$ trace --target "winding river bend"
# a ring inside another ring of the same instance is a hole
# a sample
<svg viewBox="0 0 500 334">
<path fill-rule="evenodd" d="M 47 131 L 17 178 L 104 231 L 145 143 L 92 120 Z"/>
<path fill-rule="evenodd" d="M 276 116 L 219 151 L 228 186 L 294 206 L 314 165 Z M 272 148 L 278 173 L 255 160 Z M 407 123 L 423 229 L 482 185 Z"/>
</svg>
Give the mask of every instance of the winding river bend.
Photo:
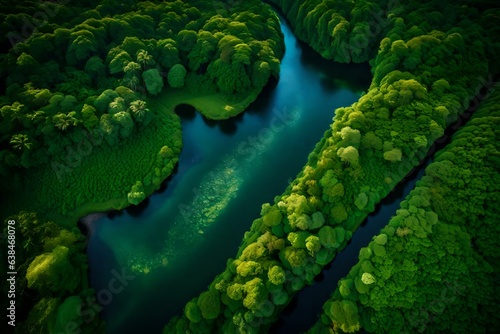
<svg viewBox="0 0 500 334">
<path fill-rule="evenodd" d="M 280 80 L 269 86 L 244 114 L 228 121 L 214 122 L 206 120 L 198 113 L 186 107 L 177 108 L 182 120 L 184 146 L 176 171 L 165 183 L 162 190 L 152 195 L 140 206 L 109 214 L 89 224 L 90 238 L 87 250 L 90 264 L 91 285 L 98 292 L 108 333 L 159 333 L 171 317 L 181 313 L 184 304 L 204 290 L 217 274 L 225 268 L 227 258 L 234 256 L 244 233 L 259 214 L 262 203 L 273 201 L 274 196 L 281 193 L 306 163 L 308 155 L 330 125 L 334 109 L 352 104 L 369 85 L 371 78 L 368 65 L 338 64 L 324 60 L 305 44 L 298 42 L 284 19 L 281 25 L 285 38 L 286 52 L 282 62 Z M 123 289 L 110 289 L 110 283 L 122 271 L 131 276 L 123 283 Z"/>
</svg>

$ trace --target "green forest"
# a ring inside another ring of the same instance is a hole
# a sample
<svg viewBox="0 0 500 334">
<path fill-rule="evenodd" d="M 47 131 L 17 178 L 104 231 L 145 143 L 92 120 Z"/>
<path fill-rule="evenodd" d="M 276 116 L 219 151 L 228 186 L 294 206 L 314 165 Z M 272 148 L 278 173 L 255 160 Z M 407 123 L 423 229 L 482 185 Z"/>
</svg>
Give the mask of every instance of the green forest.
<svg viewBox="0 0 500 334">
<path fill-rule="evenodd" d="M 324 58 L 335 63 L 369 63 L 372 76 L 371 85 L 353 105 L 337 108 L 303 168 L 272 202 L 264 204 L 246 234 L 231 237 L 241 240 L 238 250 L 202 294 L 195 293 L 175 318 L 165 318 L 163 333 L 267 333 L 301 289 L 312 284 L 329 263 L 344 249 L 362 222 L 425 157 L 434 157 L 425 174 L 379 233 L 359 251 L 359 260 L 339 282 L 309 333 L 405 333 L 424 332 L 483 333 L 500 331 L 498 239 L 500 235 L 499 187 L 500 149 L 497 142 L 500 125 L 500 95 L 497 91 L 500 72 L 500 7 L 494 0 L 430 1 L 273 0 L 219 1 L 191 0 L 159 1 L 112 0 L 23 2 L 1 1 L 0 106 L 0 217 L 3 223 L 2 253 L 2 309 L 10 308 L 8 272 L 16 271 L 15 327 L 9 326 L 12 333 L 106 333 L 106 324 L 89 279 L 88 240 L 76 224 L 85 215 L 139 206 L 174 174 L 184 143 L 177 105 L 192 105 L 208 123 L 237 118 L 280 78 L 281 61 L 286 51 L 280 20 L 287 20 L 296 36 Z M 434 153 L 434 143 L 448 139 L 450 130 L 456 131 L 445 148 Z M 15 248 L 9 236 L 15 222 Z M 8 258 L 15 253 L 15 266 Z"/>
</svg>

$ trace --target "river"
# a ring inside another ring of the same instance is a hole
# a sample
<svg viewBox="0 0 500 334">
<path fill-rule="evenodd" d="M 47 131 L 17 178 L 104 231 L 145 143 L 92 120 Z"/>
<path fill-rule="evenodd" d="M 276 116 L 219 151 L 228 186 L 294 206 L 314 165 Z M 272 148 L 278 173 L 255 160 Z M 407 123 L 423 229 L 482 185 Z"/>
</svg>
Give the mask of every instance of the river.
<svg viewBox="0 0 500 334">
<path fill-rule="evenodd" d="M 368 64 L 337 64 L 323 59 L 309 47 L 296 39 L 286 21 L 282 18 L 281 27 L 285 37 L 286 52 L 282 61 L 280 78 L 278 82 L 268 85 L 258 99 L 241 115 L 230 120 L 217 122 L 207 120 L 189 107 L 178 107 L 178 113 L 182 120 L 183 148 L 176 171 L 163 185 L 161 190 L 152 195 L 141 205 L 118 212 L 112 212 L 89 224 L 90 237 L 87 252 L 89 257 L 91 286 L 98 291 L 98 297 L 104 308 L 102 313 L 107 325 L 107 333 L 159 333 L 171 317 L 181 313 L 184 305 L 208 286 L 215 276 L 224 269 L 228 258 L 235 255 L 244 233 L 258 216 L 263 203 L 272 202 L 274 197 L 282 192 L 306 163 L 308 155 L 329 127 L 336 108 L 351 105 L 370 84 L 371 76 Z M 117 287 L 115 277 L 123 272 L 130 276 Z"/>
</svg>

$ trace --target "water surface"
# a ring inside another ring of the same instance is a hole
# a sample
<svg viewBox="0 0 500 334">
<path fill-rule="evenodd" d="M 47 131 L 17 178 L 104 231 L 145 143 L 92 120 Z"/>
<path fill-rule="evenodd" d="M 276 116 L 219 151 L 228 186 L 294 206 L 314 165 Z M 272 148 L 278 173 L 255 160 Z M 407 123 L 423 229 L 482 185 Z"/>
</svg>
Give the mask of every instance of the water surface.
<svg viewBox="0 0 500 334">
<path fill-rule="evenodd" d="M 180 314 L 184 305 L 192 298 L 204 291 L 217 274 L 224 270 L 228 258 L 234 256 L 244 233 L 258 216 L 263 203 L 272 202 L 274 197 L 282 192 L 306 163 L 308 155 L 330 125 L 336 108 L 352 104 L 369 85 L 371 78 L 368 65 L 337 64 L 324 60 L 307 46 L 298 42 L 286 22 L 282 20 L 281 26 L 285 37 L 286 52 L 282 62 L 280 78 L 277 84 L 268 86 L 255 103 L 243 114 L 231 120 L 219 122 L 208 121 L 196 112 L 181 107 L 183 139 L 184 147 L 175 173 L 164 185 L 161 191 L 152 195 L 141 206 L 110 214 L 92 223 L 88 251 L 92 287 L 96 289 L 104 307 L 103 313 L 108 333 L 160 333 L 162 328 L 172 316 Z M 119 292 L 108 294 L 110 281 L 122 270 L 134 277 Z"/>
</svg>

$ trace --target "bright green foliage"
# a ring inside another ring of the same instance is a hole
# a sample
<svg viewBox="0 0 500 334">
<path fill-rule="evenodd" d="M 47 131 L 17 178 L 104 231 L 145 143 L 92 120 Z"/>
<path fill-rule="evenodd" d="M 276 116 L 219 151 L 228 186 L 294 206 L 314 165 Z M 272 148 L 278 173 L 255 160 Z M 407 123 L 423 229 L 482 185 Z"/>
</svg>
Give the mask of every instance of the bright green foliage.
<svg viewBox="0 0 500 334">
<path fill-rule="evenodd" d="M 342 128 L 341 132 L 340 130 L 341 137 L 344 143 L 348 146 L 358 147 L 360 142 L 361 137 L 360 132 L 359 130 L 353 129 L 351 127 L 347 126 L 347 127 Z"/>
<path fill-rule="evenodd" d="M 297 249 L 293 247 L 285 247 L 281 252 L 286 262 L 285 263 L 290 267 L 300 267 L 305 264 L 305 262 L 307 259 L 307 254 L 305 250 L 303 249 Z"/>
<path fill-rule="evenodd" d="M 243 298 L 243 291 L 244 293 L 243 287 L 244 286 L 238 283 L 234 283 L 228 287 L 226 292 L 227 292 L 228 297 L 234 300 L 239 300 Z"/>
<path fill-rule="evenodd" d="M 374 239 L 375 242 L 380 245 L 384 245 L 386 244 L 388 239 L 386 234 L 382 234 L 384 233 L 377 235 Z"/>
<path fill-rule="evenodd" d="M 351 146 L 349 146 L 345 148 L 341 148 L 337 151 L 337 155 L 341 158 L 341 161 L 346 162 L 352 165 L 356 165 L 358 162 L 359 155 L 358 151 L 355 147 Z"/>
<path fill-rule="evenodd" d="M 371 274 L 366 272 L 362 274 L 361 280 L 365 285 L 369 285 L 374 283 L 376 280 L 374 276 Z"/>
<path fill-rule="evenodd" d="M 336 301 L 324 306 L 327 309 L 326 314 L 336 322 L 343 332 L 347 333 L 351 333 L 355 332 L 360 329 L 358 310 L 355 303 L 348 301 L 344 301 L 340 302 Z"/>
<path fill-rule="evenodd" d="M 141 202 L 146 198 L 143 185 L 141 181 L 137 181 L 132 187 L 129 193 L 128 192 L 127 198 L 130 204 L 137 205 Z"/>
<path fill-rule="evenodd" d="M 263 221 L 265 225 L 270 227 L 275 226 L 281 223 L 282 218 L 282 214 L 276 206 L 273 206 L 263 217 Z"/>
<path fill-rule="evenodd" d="M 309 251 L 309 253 L 312 257 L 321 247 L 321 244 L 319 239 L 317 236 L 311 235 L 306 239 L 306 247 Z"/>
<path fill-rule="evenodd" d="M 279 266 L 274 266 L 269 269 L 268 273 L 268 277 L 270 282 L 276 285 L 280 285 L 284 283 L 286 279 L 285 273 L 283 269 Z"/>
<path fill-rule="evenodd" d="M 260 264 L 254 261 L 243 261 L 236 269 L 237 274 L 243 277 L 250 276 L 255 276 L 261 273 L 262 272 L 262 268 Z"/>
<path fill-rule="evenodd" d="M 340 223 L 344 221 L 348 218 L 348 214 L 343 204 L 342 203 L 338 203 L 340 204 L 335 205 L 333 209 L 331 211 L 331 216 L 334 220 L 336 223 Z"/>
<path fill-rule="evenodd" d="M 305 232 L 292 232 L 288 234 L 288 240 L 294 248 L 306 248 L 306 240 L 310 235 L 310 233 L 303 231 Z"/>
<path fill-rule="evenodd" d="M 325 315 L 310 332 L 323 328 L 340 328 L 345 332 L 351 323 L 343 315 L 341 308 L 342 303 L 356 303 L 361 325 L 364 329 L 377 333 L 398 332 L 431 332 L 444 331 L 465 333 L 476 332 L 486 332 L 500 326 L 499 309 L 496 299 L 498 270 L 500 263 L 496 245 L 500 232 L 498 224 L 498 195 L 498 163 L 489 157 L 498 155 L 499 146 L 496 140 L 500 123 L 499 94 L 495 92 L 493 96 L 489 97 L 466 125 L 455 134 L 450 144 L 436 155 L 435 161 L 427 167 L 426 174 L 403 202 L 396 214 L 367 247 L 361 249 L 358 262 L 339 284 L 339 289 L 324 306 Z M 485 187 L 484 180 L 488 180 L 489 187 Z M 351 288 L 354 281 L 355 293 Z"/>
<path fill-rule="evenodd" d="M 268 249 L 269 248 L 274 244 L 274 240 L 269 240 L 268 239 L 267 244 L 264 242 L 255 242 L 247 246 L 243 251 L 241 257 L 242 260 L 257 260 L 265 255 L 266 251 L 266 245 Z"/>
<path fill-rule="evenodd" d="M 49 253 L 47 253 L 37 256 L 30 265 L 27 271 L 26 277 L 28 281 L 28 287 L 44 291 L 45 290 L 49 290 L 54 292 L 59 291 L 64 291 L 73 292 L 79 282 L 72 277 L 74 270 L 69 260 L 68 256 L 69 248 L 62 246 L 58 246 Z"/>
<path fill-rule="evenodd" d="M 126 51 L 122 51 L 119 53 L 110 61 L 109 66 L 109 70 L 110 74 L 117 74 L 124 71 L 125 68 L 127 64 L 128 64 L 133 61 L 131 57 Z"/>
<path fill-rule="evenodd" d="M 400 149 L 396 148 L 393 149 L 388 151 L 383 154 L 385 160 L 387 160 L 391 162 L 394 162 L 401 161 L 402 157 L 402 153 Z M 419 146 L 423 146 L 420 144 L 419 142 Z"/>
<path fill-rule="evenodd" d="M 261 279 L 259 278 L 255 278 L 245 283 L 244 288 L 246 295 L 243 300 L 243 306 L 253 311 L 258 310 L 264 301 L 267 300 L 268 293 Z"/>
<path fill-rule="evenodd" d="M 53 163 L 67 154 L 65 148 L 68 144 L 81 142 L 81 131 L 104 131 L 107 144 L 115 146 L 121 137 L 112 128 L 110 118 L 102 114 L 130 111 L 107 109 L 118 95 L 125 99 L 126 107 L 130 102 L 117 86 L 122 85 L 137 93 L 136 100 L 144 99 L 141 93 L 146 91 L 151 97 L 160 94 L 164 85 L 162 77 L 169 73 L 171 87 L 186 87 L 190 93 L 203 92 L 222 95 L 228 93 L 221 98 L 247 104 L 254 100 L 271 75 L 278 76 L 280 59 L 284 50 L 278 20 L 269 7 L 254 1 L 242 3 L 225 16 L 215 15 L 216 6 L 200 1 L 189 3 L 132 3 L 121 6 L 106 4 L 88 3 L 86 8 L 71 9 L 77 4 L 60 5 L 65 9 L 52 8 L 58 15 L 49 19 L 64 24 L 64 29 L 50 22 L 34 39 L 28 39 L 24 36 L 16 49 L 2 54 L 2 75 L 7 81 L 6 99 L 0 107 L 5 109 L 0 120 L 5 138 L 0 138 L 6 151 L 1 153 L 12 158 L 0 159 L 0 171 L 16 173 L 16 168 L 26 168 Z M 218 118 L 226 118 L 230 112 L 224 109 L 212 113 Z M 16 35 L 21 26 L 15 29 L 9 22 L 3 29 Z M 15 116 L 5 106 L 23 106 Z M 14 14 L 7 14 L 10 22 L 25 22 Z M 97 108 L 93 116 L 87 107 L 84 113 L 81 108 L 86 104 Z M 133 117 L 145 126 L 150 125 L 151 118 L 142 119 Z M 125 136 L 140 130 L 125 128 Z M 10 9 L 14 13 L 20 9 L 14 6 Z M 18 145 L 15 141 L 29 137 Z M 8 145 L 14 135 L 14 145 Z M 72 16 L 68 21 L 60 17 Z M 21 7 L 24 14 L 28 7 Z M 237 97 L 233 92 L 241 92 Z M 26 153 L 29 145 L 31 152 Z M 230 63 L 221 62 L 221 58 Z"/>
<path fill-rule="evenodd" d="M 303 248 L 286 247 L 279 252 L 279 260 L 272 251 L 259 259 L 263 264 L 269 261 L 280 261 L 290 272 L 284 285 L 289 290 L 289 297 L 313 278 L 318 269 L 330 261 L 380 199 L 384 198 L 425 155 L 434 141 L 443 134 L 444 129 L 464 111 L 480 86 L 484 85 L 492 68 L 498 68 L 497 55 L 500 49 L 495 39 L 497 30 L 484 18 L 493 19 L 495 10 L 483 15 L 483 6 L 446 1 L 410 2 L 403 5 L 392 2 L 340 1 L 302 0 L 296 1 L 272 0 L 288 18 L 299 38 L 312 45 L 322 56 L 342 62 L 363 62 L 369 60 L 374 78 L 368 91 L 353 106 L 336 109 L 332 125 L 310 156 L 308 164 L 275 203 L 282 215 L 282 221 L 271 227 L 258 218 L 246 234 L 239 252 L 262 235 L 269 232 L 286 241 L 291 233 L 307 232 L 318 237 L 322 247 L 313 255 Z M 222 37 L 218 43 L 219 59 L 208 65 L 207 70 L 221 91 L 239 91 L 249 83 L 241 79 L 247 59 L 244 44 L 253 47 L 240 36 Z M 420 213 L 419 208 L 413 204 L 407 207 L 407 226 L 385 230 L 388 241 L 384 245 L 374 242 L 359 255 L 370 259 L 373 268 L 377 268 L 377 262 L 390 261 L 391 239 L 398 235 L 405 239 L 414 238 L 427 246 L 426 238 L 435 227 L 426 221 L 434 221 L 434 217 Z M 380 273 L 370 272 L 377 281 L 366 286 L 359 269 L 350 284 L 349 300 L 355 303 L 357 296 L 365 302 L 371 292 L 381 290 L 376 286 L 394 273 L 387 269 Z M 370 323 L 370 315 L 362 314 L 358 303 L 361 316 L 342 321 L 345 330 L 352 331 L 359 329 L 361 322 Z M 272 317 L 259 318 L 258 327 L 251 330 L 266 332 L 270 323 L 282 308 L 277 305 Z M 222 18 L 213 17 L 205 27 L 223 29 L 230 25 Z M 382 327 L 401 323 L 401 306 Z M 311 215 L 320 210 L 326 223 L 318 230 Z M 449 174 L 450 166 L 443 164 L 433 171 L 432 175 Z M 225 324 L 233 320 L 234 311 L 218 319 Z M 414 260 L 400 266 L 411 272 L 415 266 Z M 230 31 L 245 31 L 245 25 L 233 24 Z M 241 283 L 242 277 L 235 275 L 230 280 Z M 341 230 L 328 230 L 324 226 L 333 225 Z M 412 282 L 416 276 L 400 274 Z M 417 229 L 423 216 L 427 223 Z M 198 66 L 201 62 L 190 61 L 190 66 Z M 363 267 L 372 270 L 367 262 Z M 442 12 L 455 14 L 443 16 Z M 218 328 L 220 323 L 211 322 Z M 344 330 L 337 325 L 336 331 Z M 384 296 L 383 300 L 394 300 Z M 207 54 L 212 48 L 207 46 Z M 269 279 L 261 274 L 263 280 Z M 267 62 L 272 69 L 272 62 Z"/>
</svg>

